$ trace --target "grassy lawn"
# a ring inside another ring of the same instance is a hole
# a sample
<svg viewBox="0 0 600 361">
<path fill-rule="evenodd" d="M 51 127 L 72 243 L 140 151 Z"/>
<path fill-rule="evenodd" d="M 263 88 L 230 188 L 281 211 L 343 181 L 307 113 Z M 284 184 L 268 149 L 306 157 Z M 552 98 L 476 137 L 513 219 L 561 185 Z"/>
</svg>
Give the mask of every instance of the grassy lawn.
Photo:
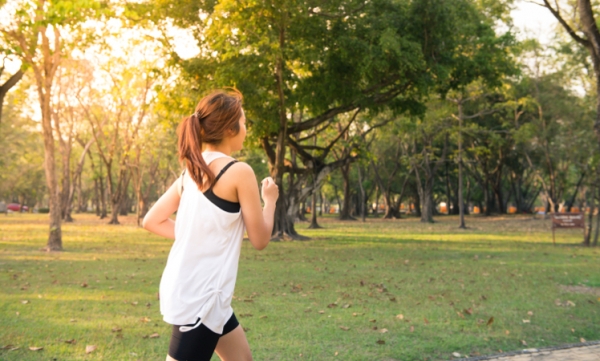
<svg viewBox="0 0 600 361">
<path fill-rule="evenodd" d="M 301 234 L 312 237 L 311 241 L 271 243 L 264 251 L 256 251 L 244 241 L 233 307 L 248 336 L 255 360 L 450 360 L 454 351 L 464 355 L 479 355 L 600 339 L 600 249 L 581 248 L 581 230 L 558 230 L 557 245 L 553 247 L 549 221 L 525 216 L 467 217 L 468 230 L 458 230 L 456 217 L 438 217 L 436 224 L 422 224 L 413 218 L 393 221 L 341 222 L 328 218 L 320 220 L 325 229 L 309 230 L 306 223 L 296 225 Z M 39 250 L 45 245 L 48 228 L 45 215 L 16 214 L 0 217 L 0 348 L 0 360 L 165 360 L 171 328 L 160 319 L 157 296 L 158 286 L 171 243 L 136 227 L 132 218 L 122 218 L 123 226 L 110 226 L 91 215 L 75 215 L 76 222 L 63 227 L 64 253 L 44 253 Z M 86 355 L 87 345 L 96 345 L 96 350 Z M 44 347 L 32 352 L 29 347 Z"/>
</svg>

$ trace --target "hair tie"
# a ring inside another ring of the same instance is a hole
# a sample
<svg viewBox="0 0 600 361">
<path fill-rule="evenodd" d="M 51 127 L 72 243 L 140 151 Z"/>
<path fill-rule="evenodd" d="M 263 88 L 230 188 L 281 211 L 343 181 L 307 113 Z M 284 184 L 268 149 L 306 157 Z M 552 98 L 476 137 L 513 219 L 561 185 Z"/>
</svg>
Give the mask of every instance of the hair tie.
<svg viewBox="0 0 600 361">
<path fill-rule="evenodd" d="M 193 118 L 197 118 L 196 119 L 201 126 L 201 116 L 200 118 L 199 113 L 195 112 L 189 117 L 193 119 Z"/>
</svg>

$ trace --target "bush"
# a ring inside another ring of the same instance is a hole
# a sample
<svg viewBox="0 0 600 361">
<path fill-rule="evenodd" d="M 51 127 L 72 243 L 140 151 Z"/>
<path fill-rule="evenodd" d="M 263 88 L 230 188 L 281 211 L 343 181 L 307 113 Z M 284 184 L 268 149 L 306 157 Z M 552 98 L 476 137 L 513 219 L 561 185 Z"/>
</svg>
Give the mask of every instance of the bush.
<svg viewBox="0 0 600 361">
<path fill-rule="evenodd" d="M 49 213 L 49 208 L 39 208 L 38 211 L 38 213 Z"/>
</svg>

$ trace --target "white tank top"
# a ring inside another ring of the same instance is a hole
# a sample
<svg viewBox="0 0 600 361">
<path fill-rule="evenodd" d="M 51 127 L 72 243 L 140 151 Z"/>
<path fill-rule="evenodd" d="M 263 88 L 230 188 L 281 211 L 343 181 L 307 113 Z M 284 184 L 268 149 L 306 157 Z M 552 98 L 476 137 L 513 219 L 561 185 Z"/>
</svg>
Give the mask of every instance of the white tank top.
<svg viewBox="0 0 600 361">
<path fill-rule="evenodd" d="M 222 334 L 223 327 L 233 313 L 231 305 L 235 285 L 244 230 L 244 226 L 241 211 L 234 213 L 224 211 L 205 197 L 186 171 L 182 178 L 183 188 L 175 222 L 175 238 L 160 284 L 160 310 L 164 320 L 168 323 L 175 325 L 196 324 L 192 327 L 179 327 L 184 333 L 203 324 L 215 333 Z M 213 160 L 228 156 L 219 152 L 203 152 L 205 163 L 210 164 Z"/>
</svg>

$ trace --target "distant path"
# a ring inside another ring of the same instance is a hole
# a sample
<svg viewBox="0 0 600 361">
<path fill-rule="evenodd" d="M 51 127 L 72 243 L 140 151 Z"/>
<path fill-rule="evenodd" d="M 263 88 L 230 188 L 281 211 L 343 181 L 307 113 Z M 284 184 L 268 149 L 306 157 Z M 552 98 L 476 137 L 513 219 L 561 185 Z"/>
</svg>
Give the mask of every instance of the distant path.
<svg viewBox="0 0 600 361">
<path fill-rule="evenodd" d="M 568 345 L 551 348 L 539 349 L 531 349 L 515 352 L 490 356 L 473 357 L 459 360 L 472 361 L 482 361 L 486 360 L 495 361 L 600 361 L 600 341 Z"/>
</svg>

